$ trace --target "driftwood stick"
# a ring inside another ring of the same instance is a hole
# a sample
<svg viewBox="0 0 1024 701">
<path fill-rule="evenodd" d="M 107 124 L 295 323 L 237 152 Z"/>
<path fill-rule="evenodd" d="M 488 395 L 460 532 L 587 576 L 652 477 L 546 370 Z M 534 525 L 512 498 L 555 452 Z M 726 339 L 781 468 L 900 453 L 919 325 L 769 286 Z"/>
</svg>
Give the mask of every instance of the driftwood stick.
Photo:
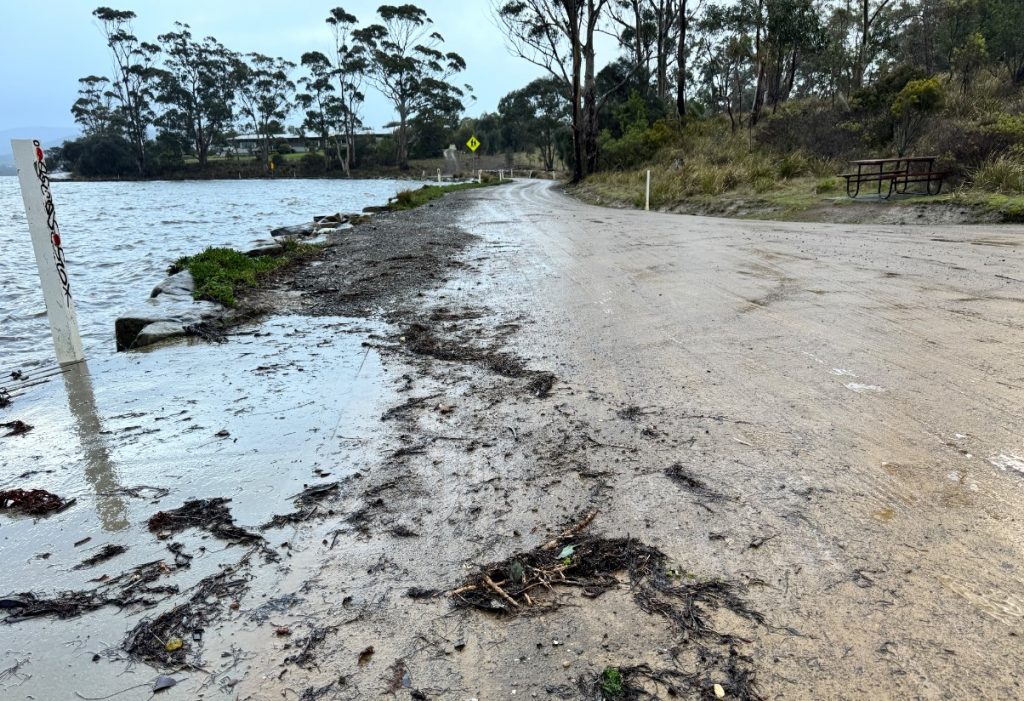
<svg viewBox="0 0 1024 701">
<path fill-rule="evenodd" d="M 561 533 L 558 537 L 550 541 L 541 547 L 542 550 L 553 550 L 562 541 L 576 535 L 585 529 L 593 520 L 598 515 L 598 510 L 594 509 L 587 514 L 577 523 Z"/>
<path fill-rule="evenodd" d="M 484 582 L 494 591 L 507 601 L 515 608 L 519 608 L 519 603 L 517 602 L 495 583 L 488 575 L 484 574 Z"/>
</svg>

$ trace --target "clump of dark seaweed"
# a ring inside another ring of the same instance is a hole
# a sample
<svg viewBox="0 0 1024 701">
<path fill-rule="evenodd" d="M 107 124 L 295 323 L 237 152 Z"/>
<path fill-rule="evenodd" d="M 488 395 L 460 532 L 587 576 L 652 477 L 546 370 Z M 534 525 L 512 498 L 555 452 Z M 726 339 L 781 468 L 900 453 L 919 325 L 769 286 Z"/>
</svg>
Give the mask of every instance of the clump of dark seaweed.
<svg viewBox="0 0 1024 701">
<path fill-rule="evenodd" d="M 727 501 L 729 498 L 710 487 L 703 481 L 698 478 L 685 468 L 682 464 L 678 462 L 665 469 L 664 474 L 681 487 L 701 498 L 711 501 Z"/>
<path fill-rule="evenodd" d="M 739 595 L 744 588 L 741 583 L 719 579 L 675 581 L 668 573 L 667 556 L 658 549 L 631 538 L 602 538 L 583 534 L 597 512 L 591 512 L 553 540 L 537 548 L 485 566 L 450 593 L 458 605 L 509 615 L 519 615 L 558 604 L 544 593 L 566 586 L 582 588 L 584 596 L 595 598 L 620 584 L 616 573 L 626 573 L 636 602 L 643 611 L 667 618 L 681 631 L 697 639 L 714 639 L 725 643 L 732 638 L 714 630 L 710 618 L 711 611 L 723 607 L 748 620 L 763 624 L 763 616 L 748 605 Z"/>
<path fill-rule="evenodd" d="M 259 528 L 264 530 L 307 521 L 319 515 L 331 515 L 333 512 L 323 507 L 322 502 L 327 499 L 337 496 L 341 484 L 336 481 L 330 483 L 315 485 L 308 487 L 298 494 L 291 497 L 296 508 L 294 512 L 282 515 L 276 515 L 269 521 Z"/>
<path fill-rule="evenodd" d="M 207 531 L 217 538 L 237 543 L 250 544 L 263 542 L 262 537 L 235 525 L 227 504 L 232 500 L 225 498 L 215 498 L 202 500 L 189 500 L 177 509 L 157 512 L 149 519 L 148 527 L 151 532 L 170 535 L 191 528 L 195 528 Z"/>
</svg>

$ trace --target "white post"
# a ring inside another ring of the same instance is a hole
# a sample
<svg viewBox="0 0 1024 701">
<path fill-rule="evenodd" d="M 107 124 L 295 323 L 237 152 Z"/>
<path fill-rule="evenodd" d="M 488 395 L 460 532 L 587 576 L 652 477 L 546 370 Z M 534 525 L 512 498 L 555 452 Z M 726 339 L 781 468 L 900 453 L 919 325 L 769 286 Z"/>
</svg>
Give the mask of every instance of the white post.
<svg viewBox="0 0 1024 701">
<path fill-rule="evenodd" d="M 441 181 L 441 170 L 439 167 L 437 170 L 437 181 L 440 185 Z"/>
<path fill-rule="evenodd" d="M 514 168 L 512 169 L 510 169 L 510 179 L 514 179 Z"/>
<path fill-rule="evenodd" d="M 478 169 L 478 184 L 482 184 L 482 169 Z"/>
<path fill-rule="evenodd" d="M 503 179 L 503 169 L 499 169 L 499 181 L 500 183 Z"/>
<path fill-rule="evenodd" d="M 651 171 L 647 169 L 646 176 L 646 185 L 645 206 L 645 210 L 649 212 L 650 206 L 650 198 L 651 176 Z"/>
<path fill-rule="evenodd" d="M 50 190 L 50 183 L 44 160 L 44 154 L 38 140 L 11 140 L 11 141 L 31 237 L 58 362 L 62 365 L 85 360 L 66 268 L 65 256 Z"/>
</svg>

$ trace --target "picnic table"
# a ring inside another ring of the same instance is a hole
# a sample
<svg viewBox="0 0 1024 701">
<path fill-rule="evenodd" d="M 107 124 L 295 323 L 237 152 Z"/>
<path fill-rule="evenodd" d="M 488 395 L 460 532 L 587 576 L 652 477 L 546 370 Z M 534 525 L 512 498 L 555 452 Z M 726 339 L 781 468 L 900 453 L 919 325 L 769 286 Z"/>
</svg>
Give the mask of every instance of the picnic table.
<svg viewBox="0 0 1024 701">
<path fill-rule="evenodd" d="M 950 173 L 943 171 L 935 171 L 934 166 L 937 156 L 915 156 L 909 157 L 853 160 L 849 163 L 857 168 L 856 172 L 844 173 L 839 176 L 846 179 L 846 189 L 848 197 L 855 198 L 860 194 L 862 184 L 875 184 L 877 197 L 888 199 L 893 193 L 906 195 L 911 184 L 920 183 L 924 184 L 924 190 L 912 194 L 938 195 L 941 191 L 944 178 Z M 883 196 L 883 184 L 887 190 Z"/>
</svg>

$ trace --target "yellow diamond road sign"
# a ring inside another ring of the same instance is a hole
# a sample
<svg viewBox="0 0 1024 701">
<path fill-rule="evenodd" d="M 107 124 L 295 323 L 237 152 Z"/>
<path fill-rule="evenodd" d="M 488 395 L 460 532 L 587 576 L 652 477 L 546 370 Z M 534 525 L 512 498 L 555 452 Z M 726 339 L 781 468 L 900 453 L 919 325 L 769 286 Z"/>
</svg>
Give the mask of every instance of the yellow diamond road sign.
<svg viewBox="0 0 1024 701">
<path fill-rule="evenodd" d="M 474 152 L 478 149 L 481 143 L 474 135 L 468 140 L 466 144 L 469 149 Z"/>
</svg>

